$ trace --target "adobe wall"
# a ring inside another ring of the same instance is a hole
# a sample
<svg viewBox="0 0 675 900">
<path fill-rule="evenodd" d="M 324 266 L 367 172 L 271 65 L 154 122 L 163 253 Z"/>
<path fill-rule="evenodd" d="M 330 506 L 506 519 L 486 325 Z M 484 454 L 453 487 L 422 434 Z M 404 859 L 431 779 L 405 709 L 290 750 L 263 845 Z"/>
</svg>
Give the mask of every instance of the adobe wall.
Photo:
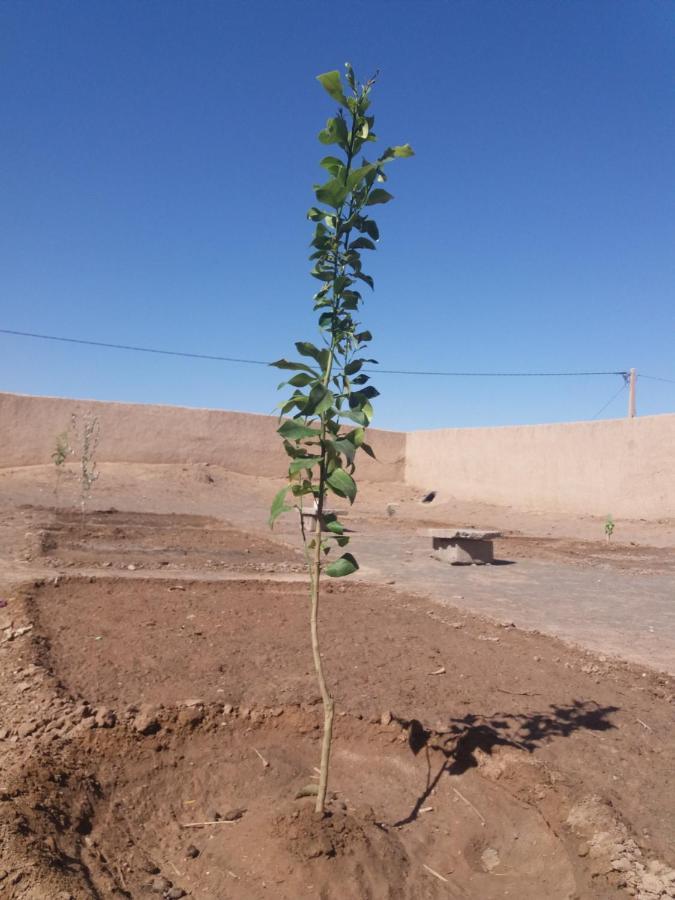
<svg viewBox="0 0 675 900">
<path fill-rule="evenodd" d="M 67 428 L 72 413 L 89 411 L 99 418 L 101 435 L 97 455 L 98 462 L 189 463 L 207 463 L 220 465 L 240 474 L 268 476 L 282 476 L 286 470 L 287 459 L 276 431 L 277 417 L 208 409 L 197 409 L 159 405 L 89 401 L 0 393 L 0 467 L 50 464 L 57 436 Z M 375 462 L 364 454 L 359 461 L 360 477 L 374 481 L 402 481 L 404 476 L 405 434 L 372 429 L 369 440 L 379 458 Z"/>
<path fill-rule="evenodd" d="M 405 477 L 407 482 L 423 488 L 441 490 L 446 496 L 526 510 L 581 515 L 610 515 L 639 519 L 675 518 L 675 414 L 590 422 L 510 427 L 451 429 L 411 432 L 407 438 Z"/>
<path fill-rule="evenodd" d="M 675 518 L 675 414 L 590 422 L 494 428 L 446 429 L 405 433 L 371 430 L 371 440 L 379 460 L 361 457 L 360 477 L 377 482 L 404 481 L 420 488 L 441 490 L 446 497 L 540 512 L 653 519 Z M 218 410 L 76 400 L 0 393 L 0 467 L 50 464 L 57 434 L 66 429 L 72 412 L 92 411 L 100 420 L 101 432 L 98 461 L 165 463 L 212 463 L 242 474 L 280 476 L 285 472 L 286 458 L 275 430 L 276 417 Z"/>
</svg>

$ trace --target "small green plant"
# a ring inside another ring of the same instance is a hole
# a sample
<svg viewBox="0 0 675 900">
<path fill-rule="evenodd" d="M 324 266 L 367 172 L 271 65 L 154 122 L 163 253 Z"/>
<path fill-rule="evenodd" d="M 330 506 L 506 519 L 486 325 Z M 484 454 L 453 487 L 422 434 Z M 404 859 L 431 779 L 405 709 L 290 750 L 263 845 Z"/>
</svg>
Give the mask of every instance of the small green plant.
<svg viewBox="0 0 675 900">
<path fill-rule="evenodd" d="M 87 412 L 81 416 L 71 414 L 71 427 L 77 441 L 80 458 L 80 470 L 79 474 L 80 492 L 80 504 L 83 528 L 85 523 L 86 509 L 94 483 L 99 479 L 99 473 L 97 469 L 96 454 L 100 436 L 100 425 L 97 417 Z"/>
<path fill-rule="evenodd" d="M 68 456 L 72 454 L 72 449 L 69 443 L 69 435 L 67 430 L 57 435 L 56 440 L 55 449 L 51 456 L 57 469 L 61 468 L 67 460 Z"/>
<path fill-rule="evenodd" d="M 55 497 L 55 506 L 58 507 L 60 490 L 61 483 L 66 472 L 65 464 L 69 456 L 73 455 L 73 450 L 70 444 L 69 433 L 67 429 L 56 436 L 55 448 L 51 455 L 53 461 L 55 466 L 56 475 L 56 479 L 54 491 Z"/>
<path fill-rule="evenodd" d="M 331 748 L 334 702 L 325 680 L 318 631 L 318 620 L 321 576 L 342 577 L 357 571 L 358 563 L 350 552 L 331 559 L 335 547 L 344 549 L 350 540 L 337 514 L 325 507 L 328 491 L 353 503 L 357 490 L 354 474 L 357 451 L 374 454 L 364 439 L 373 414 L 371 402 L 378 394 L 364 367 L 377 361 L 363 357 L 364 349 L 372 338 L 356 319 L 362 298 L 357 285 L 374 286 L 372 277 L 362 270 L 361 251 L 375 251 L 380 230 L 370 214 L 372 207 L 389 202 L 393 196 L 380 185 L 387 181 L 385 169 L 392 160 L 413 156 L 410 145 L 390 147 L 372 162 L 364 158 L 357 162 L 359 153 L 376 141 L 373 115 L 368 112 L 375 78 L 358 84 L 351 65 L 346 64 L 347 93 L 337 70 L 323 74 L 317 79 L 340 108 L 318 135 L 320 143 L 335 147 L 340 156 L 328 155 L 320 163 L 330 176 L 325 183 L 314 187 L 317 204 L 307 212 L 314 225 L 311 275 L 322 285 L 313 298 L 323 345 L 300 341 L 294 345 L 304 361 L 279 360 L 272 365 L 296 373 L 279 387 L 290 386 L 292 395 L 280 406 L 280 418 L 287 417 L 277 429 L 290 460 L 287 483 L 274 497 L 270 515 L 270 525 L 283 513 L 298 509 L 310 583 L 310 631 L 314 664 L 324 709 L 324 727 L 316 810 L 324 813 Z M 305 498 L 312 502 L 309 510 L 302 509 Z"/>
<path fill-rule="evenodd" d="M 615 524 L 610 513 L 606 519 L 604 526 L 604 530 L 606 535 L 606 540 L 609 542 L 611 539 L 615 528 Z"/>
</svg>

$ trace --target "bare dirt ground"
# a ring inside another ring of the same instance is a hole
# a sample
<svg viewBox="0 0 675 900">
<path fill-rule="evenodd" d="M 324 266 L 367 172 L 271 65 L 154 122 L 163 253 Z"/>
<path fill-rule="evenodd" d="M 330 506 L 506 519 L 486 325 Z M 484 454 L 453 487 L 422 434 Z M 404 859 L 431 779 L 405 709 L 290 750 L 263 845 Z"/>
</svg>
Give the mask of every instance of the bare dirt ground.
<svg viewBox="0 0 675 900">
<path fill-rule="evenodd" d="M 327 668 L 339 708 L 328 820 L 319 823 L 299 790 L 316 779 L 321 713 L 307 639 L 307 599 L 297 541 L 290 522 L 271 535 L 264 528 L 264 507 L 276 485 L 211 467 L 107 466 L 103 470 L 83 526 L 67 478 L 55 498 L 53 474 L 47 467 L 0 471 L 0 675 L 0 897 L 39 900 L 150 896 L 224 898 L 501 898 L 591 900 L 632 895 L 647 900 L 675 897 L 674 684 L 668 665 L 644 666 L 643 654 L 670 646 L 673 523 L 618 522 L 615 542 L 607 547 L 599 520 L 577 522 L 446 502 L 423 507 L 416 492 L 402 486 L 368 485 L 350 516 L 362 577 L 327 584 L 321 621 Z M 503 566 L 459 569 L 432 562 L 417 529 L 437 522 L 499 528 L 507 535 L 496 547 Z M 620 622 L 628 623 L 623 642 L 637 647 L 639 666 L 621 660 Z M 535 629 L 563 634 L 578 648 Z"/>
</svg>

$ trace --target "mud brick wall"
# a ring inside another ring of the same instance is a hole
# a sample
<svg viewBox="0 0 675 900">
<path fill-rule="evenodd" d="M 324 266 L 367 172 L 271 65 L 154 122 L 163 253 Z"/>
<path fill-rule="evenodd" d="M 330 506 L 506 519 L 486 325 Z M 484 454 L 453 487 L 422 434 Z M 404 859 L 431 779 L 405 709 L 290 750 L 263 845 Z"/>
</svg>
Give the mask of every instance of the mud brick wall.
<svg viewBox="0 0 675 900">
<path fill-rule="evenodd" d="M 552 514 L 593 515 L 655 520 L 675 518 L 675 414 L 588 422 L 493 428 L 443 429 L 405 433 L 373 430 L 370 437 L 379 460 L 361 457 L 360 477 L 378 482 L 406 482 L 419 488 L 440 490 L 446 499 L 453 498 Z M 92 411 L 101 422 L 100 461 L 163 463 L 212 463 L 243 474 L 274 476 L 284 473 L 286 460 L 275 431 L 276 417 L 218 410 L 76 400 L 0 393 L 0 467 L 50 464 L 57 434 L 67 428 L 72 412 Z"/>
<path fill-rule="evenodd" d="M 0 393 L 0 467 L 50 464 L 57 436 L 68 427 L 72 413 L 90 412 L 99 418 L 101 434 L 97 458 L 101 462 L 170 463 L 207 463 L 220 465 L 240 474 L 280 477 L 286 471 L 287 459 L 276 431 L 277 417 L 208 409 L 197 409 L 159 405 L 101 402 Z M 375 462 L 364 454 L 359 463 L 361 477 L 373 481 L 404 481 L 405 434 L 372 429 L 369 440 L 378 458 Z"/>
<path fill-rule="evenodd" d="M 464 501 L 475 501 L 524 510 L 579 515 L 610 515 L 638 519 L 675 519 L 675 414 L 587 422 L 511 427 L 450 429 L 411 432 L 407 437 L 405 477 L 407 482 Z"/>
</svg>

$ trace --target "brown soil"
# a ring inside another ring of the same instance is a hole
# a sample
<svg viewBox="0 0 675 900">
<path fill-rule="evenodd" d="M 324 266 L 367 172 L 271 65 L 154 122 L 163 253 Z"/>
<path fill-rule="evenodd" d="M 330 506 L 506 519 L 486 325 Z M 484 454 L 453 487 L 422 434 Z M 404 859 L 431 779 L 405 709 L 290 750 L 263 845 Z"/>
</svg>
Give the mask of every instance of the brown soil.
<svg viewBox="0 0 675 900">
<path fill-rule="evenodd" d="M 208 467 L 137 467 L 109 466 L 96 488 L 98 505 L 82 522 L 77 513 L 45 507 L 53 488 L 45 472 L 0 473 L 10 503 L 0 513 L 0 882 L 2 900 L 70 900 L 191 896 L 211 900 L 315 897 L 324 900 L 412 900 L 418 898 L 601 900 L 632 895 L 647 900 L 675 898 L 674 678 L 573 648 L 551 637 L 504 626 L 380 583 L 326 582 L 320 625 L 328 675 L 338 705 L 328 818 L 316 819 L 310 798 L 295 799 L 298 790 L 316 781 L 322 718 L 307 635 L 307 592 L 287 525 L 271 540 L 257 532 L 273 488 Z M 641 572 L 672 572 L 667 544 L 629 543 L 645 531 L 639 523 L 620 523 L 624 544 L 597 540 L 599 521 L 580 522 L 581 540 L 561 526 L 523 535 L 524 517 L 441 505 L 430 513 L 404 488 L 393 516 L 386 515 L 392 487 L 367 484 L 349 522 L 360 533 L 376 536 L 393 527 L 408 533 L 439 520 L 504 530 L 496 549 L 501 559 L 539 559 Z"/>
<path fill-rule="evenodd" d="M 294 800 L 295 793 L 315 777 L 321 718 L 306 637 L 306 592 L 300 585 L 259 581 L 179 582 L 108 577 L 51 581 L 22 590 L 9 605 L 11 621 L 34 625 L 7 645 L 15 657 L 16 700 L 5 697 L 3 720 L 13 723 L 4 743 L 23 747 L 23 755 L 5 770 L 0 796 L 0 846 L 11 898 L 96 897 L 142 897 L 152 884 L 206 898 L 437 898 L 600 898 L 616 896 L 633 869 L 655 856 L 672 865 L 675 818 L 671 796 L 664 789 L 674 769 L 672 734 L 673 679 L 594 659 L 553 639 L 498 626 L 385 589 L 353 583 L 327 586 L 322 619 L 326 662 L 340 711 L 331 781 L 331 816 L 318 822 L 307 799 Z M 212 822 L 245 808 L 233 822 L 185 829 L 189 822 Z"/>
<path fill-rule="evenodd" d="M 27 534 L 27 553 L 35 558 L 42 558 L 54 567 L 93 567 L 127 569 L 162 568 L 173 570 L 181 568 L 262 572 L 303 571 L 302 560 L 300 554 L 256 535 L 242 532 L 213 517 L 190 515 L 125 512 L 111 508 L 91 511 L 83 519 L 79 511 L 32 509 L 34 514 L 43 517 L 43 526 Z"/>
</svg>

